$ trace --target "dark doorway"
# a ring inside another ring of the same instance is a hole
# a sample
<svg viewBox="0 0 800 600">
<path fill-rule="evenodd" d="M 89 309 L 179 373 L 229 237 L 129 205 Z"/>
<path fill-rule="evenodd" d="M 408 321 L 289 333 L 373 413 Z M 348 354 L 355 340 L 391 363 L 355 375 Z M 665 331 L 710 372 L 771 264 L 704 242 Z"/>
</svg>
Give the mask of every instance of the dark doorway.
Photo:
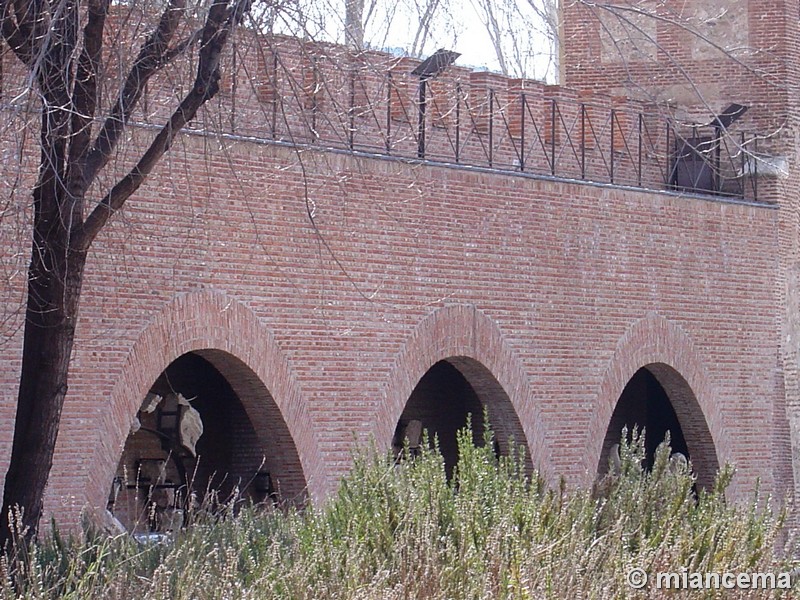
<svg viewBox="0 0 800 600">
<path fill-rule="evenodd" d="M 690 459 L 689 452 L 684 433 L 669 397 L 658 379 L 646 368 L 641 368 L 634 375 L 625 387 L 612 415 L 603 445 L 603 452 L 599 468 L 602 474 L 607 470 L 610 450 L 615 444 L 620 442 L 623 428 L 627 427 L 629 434 L 636 428 L 645 431 L 646 468 L 652 468 L 656 450 L 669 433 L 672 452 L 678 452 Z"/>
<path fill-rule="evenodd" d="M 436 362 L 420 380 L 410 396 L 397 425 L 393 442 L 394 451 L 400 452 L 407 437 L 412 454 L 421 441 L 421 432 L 426 430 L 431 444 L 436 438 L 445 463 L 446 475 L 451 476 L 458 459 L 457 432 L 467 426 L 470 416 L 474 443 L 481 444 L 484 440 L 484 405 L 492 409 L 492 404 L 510 404 L 509 398 L 489 372 L 475 361 L 462 357 Z M 499 420 L 491 423 L 498 439 L 495 449 L 499 452 L 507 425 Z M 463 374 L 466 370 L 470 375 L 470 380 Z M 512 427 L 521 429 L 517 421 Z M 494 416 L 490 410 L 490 420 Z"/>
<path fill-rule="evenodd" d="M 139 411 L 134 425 L 123 450 L 109 500 L 109 508 L 129 531 L 157 531 L 172 530 L 181 525 L 190 509 L 201 506 L 205 509 L 226 503 L 246 500 L 261 501 L 267 499 L 272 491 L 260 441 L 243 405 L 229 383 L 216 367 L 197 353 L 187 353 L 172 362 L 153 384 Z"/>
</svg>

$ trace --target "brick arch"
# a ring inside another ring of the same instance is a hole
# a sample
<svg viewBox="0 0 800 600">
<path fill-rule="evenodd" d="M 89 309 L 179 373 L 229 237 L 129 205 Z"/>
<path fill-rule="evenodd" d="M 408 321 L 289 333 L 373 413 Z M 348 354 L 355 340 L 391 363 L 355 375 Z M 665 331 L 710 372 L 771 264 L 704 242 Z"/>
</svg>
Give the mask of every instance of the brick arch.
<svg viewBox="0 0 800 600">
<path fill-rule="evenodd" d="M 491 422 L 500 439 L 513 435 L 517 443 L 525 445 L 531 462 L 548 480 L 554 480 L 549 451 L 546 447 L 543 426 L 527 373 L 496 323 L 473 305 L 449 305 L 436 310 L 423 319 L 408 337 L 396 356 L 392 370 L 383 391 L 383 410 L 376 421 L 374 437 L 381 446 L 389 448 L 397 423 L 414 388 L 434 364 L 445 359 L 462 374 L 479 396 L 499 398 L 488 406 Z"/>
<path fill-rule="evenodd" d="M 597 397 L 596 409 L 590 422 L 584 456 L 589 484 L 598 472 L 605 436 L 615 408 L 624 388 L 638 370 L 644 367 L 653 374 L 668 396 L 684 434 L 700 485 L 710 485 L 718 468 L 732 457 L 717 394 L 711 382 L 700 354 L 685 331 L 679 326 L 652 312 L 631 326 L 621 338 L 605 372 Z"/>
<path fill-rule="evenodd" d="M 143 398 L 161 372 L 178 357 L 190 352 L 198 354 L 213 364 L 236 392 L 262 443 L 280 447 L 282 451 L 275 464 L 286 473 L 282 486 L 286 496 L 307 493 L 313 498 L 320 498 L 325 492 L 324 467 L 311 421 L 287 360 L 269 331 L 248 307 L 223 294 L 210 291 L 177 296 L 143 330 L 120 367 L 120 376 L 110 396 L 86 482 L 87 502 L 94 506 L 105 506 L 107 494 L 134 416 L 140 408 Z"/>
</svg>

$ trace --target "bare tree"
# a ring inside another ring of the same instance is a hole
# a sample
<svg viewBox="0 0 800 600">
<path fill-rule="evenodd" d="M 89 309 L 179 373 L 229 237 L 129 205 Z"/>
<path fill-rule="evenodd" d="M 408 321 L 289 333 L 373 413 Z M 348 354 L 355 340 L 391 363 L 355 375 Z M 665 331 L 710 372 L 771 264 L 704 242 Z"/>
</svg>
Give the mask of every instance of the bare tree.
<svg viewBox="0 0 800 600">
<path fill-rule="evenodd" d="M 113 70 L 123 46 L 135 41 L 137 35 L 128 29 L 132 15 L 114 17 L 111 0 L 2 0 L 2 36 L 26 73 L 40 117 L 38 174 L 33 189 L 33 231 L 27 279 L 27 295 L 20 382 L 12 452 L 5 484 L 0 531 L 0 545 L 13 538 L 9 515 L 18 510 L 19 518 L 14 524 L 28 538 L 35 536 L 42 511 L 44 492 L 51 466 L 65 398 L 87 254 L 99 233 L 147 178 L 183 127 L 194 118 L 199 108 L 219 92 L 220 58 L 234 30 L 250 7 L 250 0 L 211 0 L 199 21 L 183 0 L 170 0 L 147 36 L 117 88 L 104 105 L 101 96 L 105 73 Z M 106 171 L 150 80 L 174 61 L 188 60 L 193 59 L 194 81 L 128 172 L 118 178 Z"/>
<path fill-rule="evenodd" d="M 501 72 L 507 75 L 530 78 L 556 79 L 558 75 L 559 42 L 558 5 L 557 0 L 527 0 L 523 3 L 512 0 L 471 0 L 472 5 L 479 17 L 489 38 Z"/>
<path fill-rule="evenodd" d="M 359 49 L 363 48 L 364 42 L 364 12 L 365 4 L 364 0 L 345 0 L 345 43 L 350 46 Z"/>
<path fill-rule="evenodd" d="M 3 0 L 2 37 L 16 60 L 9 73 L 24 84 L 14 94 L 25 103 L 25 115 L 37 114 L 38 125 L 17 123 L 21 129 L 37 136 L 38 174 L 27 189 L 32 198 L 32 234 L 28 253 L 21 366 L 12 451 L 5 481 L 0 534 L 0 545 L 8 544 L 19 532 L 32 539 L 37 532 L 69 382 L 69 373 L 87 258 L 95 240 L 156 167 L 181 131 L 220 90 L 221 59 L 247 12 L 255 16 L 247 25 L 261 33 L 285 30 L 304 37 L 320 37 L 326 26 L 319 14 L 307 11 L 301 2 L 260 6 L 251 11 L 252 0 L 211 0 L 205 5 L 189 5 L 183 0 L 115 4 L 110 0 Z M 158 113 L 166 116 L 147 145 L 123 147 L 136 111 L 146 111 L 147 87 L 168 73 L 177 78 L 191 71 L 190 85 L 175 84 L 159 101 Z M 364 23 L 379 17 L 378 0 L 348 0 L 351 45 L 363 47 Z M 441 0 L 433 0 L 415 36 L 418 49 L 423 48 Z M 294 94 L 307 94 L 302 82 L 293 82 Z M 139 44 L 138 53 L 128 54 L 130 44 Z M 12 312 L 1 316 L 13 326 Z M 165 97 L 173 97 L 171 108 L 164 105 Z M 26 177 L 21 176 L 17 188 L 24 188 Z M 28 166 L 20 157 L 21 171 Z M 132 150 L 140 153 L 131 161 Z"/>
</svg>

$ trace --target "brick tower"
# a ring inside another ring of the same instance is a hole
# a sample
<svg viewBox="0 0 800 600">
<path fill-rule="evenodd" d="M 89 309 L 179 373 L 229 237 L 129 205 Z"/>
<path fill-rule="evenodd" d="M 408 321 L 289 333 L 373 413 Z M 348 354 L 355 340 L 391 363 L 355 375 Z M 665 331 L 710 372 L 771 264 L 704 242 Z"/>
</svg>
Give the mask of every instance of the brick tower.
<svg viewBox="0 0 800 600">
<path fill-rule="evenodd" d="M 781 373 L 762 373 L 765 378 L 776 377 L 785 390 L 784 405 L 775 405 L 772 418 L 788 415 L 791 440 L 774 433 L 772 449 L 765 449 L 764 456 L 787 457 L 774 459 L 776 481 L 794 482 L 795 502 L 800 496 L 800 400 L 800 199 L 798 163 L 798 93 L 800 86 L 798 73 L 800 8 L 797 0 L 620 0 L 613 2 L 586 3 L 579 0 L 565 0 L 562 7 L 562 46 L 561 70 L 562 84 L 594 93 L 631 96 L 650 104 L 656 110 L 683 124 L 709 124 L 734 103 L 748 108 L 746 113 L 725 128 L 724 135 L 736 140 L 741 130 L 757 131 L 757 142 L 744 144 L 740 152 L 745 160 L 739 176 L 758 179 L 758 202 L 773 202 L 779 212 L 780 253 L 775 294 L 783 313 L 775 319 L 775 347 L 781 358 Z"/>
</svg>

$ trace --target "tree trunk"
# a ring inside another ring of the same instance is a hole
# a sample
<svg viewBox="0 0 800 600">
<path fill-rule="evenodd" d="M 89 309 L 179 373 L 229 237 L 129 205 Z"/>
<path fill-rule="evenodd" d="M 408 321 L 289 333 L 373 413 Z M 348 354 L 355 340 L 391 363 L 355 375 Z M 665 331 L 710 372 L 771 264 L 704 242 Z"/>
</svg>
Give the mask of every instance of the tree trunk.
<svg viewBox="0 0 800 600">
<path fill-rule="evenodd" d="M 27 541 L 36 535 L 42 513 L 44 492 L 52 464 L 64 399 L 67 391 L 67 375 L 74 340 L 78 305 L 86 254 L 70 249 L 67 229 L 57 215 L 51 220 L 37 213 L 30 264 L 21 376 L 10 466 L 6 476 L 0 525 L 0 547 L 4 547 L 15 538 L 12 532 L 23 535 Z M 9 514 L 19 510 L 22 517 L 9 524 Z"/>
<path fill-rule="evenodd" d="M 365 3 L 364 0 L 345 0 L 345 43 L 355 49 L 360 51 L 364 46 L 364 28 L 363 24 L 364 8 Z"/>
<path fill-rule="evenodd" d="M 103 24 L 111 0 L 96 0 L 88 9 L 82 51 L 78 39 L 82 2 L 67 0 L 42 5 L 22 0 L 13 4 L 17 14 L 0 11 L 0 30 L 18 57 L 26 64 L 37 86 L 42 105 L 39 175 L 33 194 L 34 217 L 21 374 L 12 451 L 5 483 L 0 528 L 0 551 L 11 543 L 35 538 L 42 513 L 44 493 L 53 460 L 64 400 L 67 393 L 69 363 L 73 347 L 84 268 L 89 247 L 110 218 L 142 184 L 182 129 L 219 90 L 220 57 L 230 35 L 250 8 L 250 0 L 212 0 L 202 28 L 175 46 L 169 46 L 184 12 L 184 0 L 169 0 L 155 31 L 147 37 L 120 91 L 120 95 L 92 145 L 90 135 L 98 101 L 96 80 L 102 57 Z M 200 38 L 195 84 L 128 174 L 117 181 L 85 216 L 86 191 L 111 158 L 149 78 L 195 43 Z"/>
</svg>

